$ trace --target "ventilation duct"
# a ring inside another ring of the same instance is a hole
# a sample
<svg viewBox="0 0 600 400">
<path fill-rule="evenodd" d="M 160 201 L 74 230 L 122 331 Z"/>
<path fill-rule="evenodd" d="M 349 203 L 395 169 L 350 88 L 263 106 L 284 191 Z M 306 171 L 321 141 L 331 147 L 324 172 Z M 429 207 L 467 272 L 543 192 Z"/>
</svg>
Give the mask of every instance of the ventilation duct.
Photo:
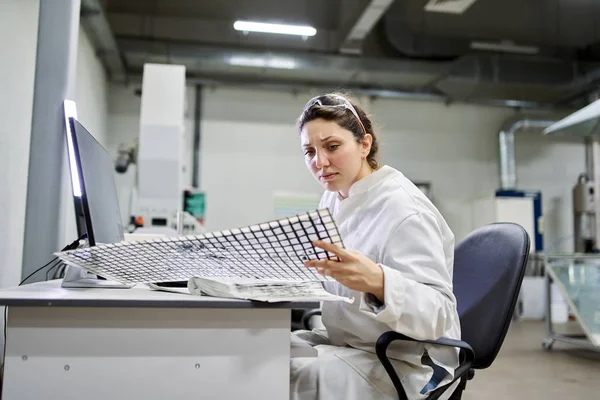
<svg viewBox="0 0 600 400">
<path fill-rule="evenodd" d="M 362 51 L 362 44 L 365 38 L 371 31 L 375 25 L 393 2 L 393 0 L 371 0 L 350 30 L 342 43 L 339 51 L 343 54 L 354 54 L 359 55 Z"/>
<path fill-rule="evenodd" d="M 431 80 L 443 73 L 449 64 L 410 60 L 383 58 L 363 58 L 341 55 L 298 52 L 276 52 L 230 48 L 140 39 L 119 39 L 118 43 L 126 58 L 127 64 L 134 72 L 139 72 L 147 62 L 184 64 L 190 77 L 205 78 L 235 82 L 262 82 L 295 84 L 308 86 L 317 85 L 324 85 L 387 90 L 404 90 L 408 92 L 415 88 L 424 86 Z"/>
<path fill-rule="evenodd" d="M 442 60 L 449 60 L 450 66 L 446 72 L 430 83 L 430 87 L 454 99 L 474 99 L 481 98 L 516 99 L 544 103 L 554 103 L 571 98 L 574 92 L 582 83 L 591 80 L 586 76 L 596 68 L 597 64 L 568 61 L 568 56 L 559 58 L 547 57 L 552 52 L 542 47 L 536 47 L 535 52 L 539 52 L 539 56 L 504 53 L 473 53 L 471 38 L 440 37 L 425 33 L 414 33 L 405 17 L 405 12 L 401 4 L 395 3 L 383 19 L 383 33 L 392 47 L 401 55 L 419 59 Z M 519 52 L 534 50 L 533 46 L 520 48 Z"/>
<path fill-rule="evenodd" d="M 506 124 L 499 134 L 499 150 L 500 172 L 500 177 L 501 189 L 506 190 L 517 189 L 517 180 L 514 135 L 518 131 L 532 128 L 543 129 L 553 124 L 556 121 L 545 120 L 523 119 L 524 120 L 514 121 Z"/>
<path fill-rule="evenodd" d="M 103 64 L 107 70 L 107 74 L 112 81 L 124 81 L 126 74 L 125 66 L 114 36 L 99 0 L 81 0 L 81 8 L 80 15 L 81 23 L 93 43 L 97 53 Z"/>
</svg>

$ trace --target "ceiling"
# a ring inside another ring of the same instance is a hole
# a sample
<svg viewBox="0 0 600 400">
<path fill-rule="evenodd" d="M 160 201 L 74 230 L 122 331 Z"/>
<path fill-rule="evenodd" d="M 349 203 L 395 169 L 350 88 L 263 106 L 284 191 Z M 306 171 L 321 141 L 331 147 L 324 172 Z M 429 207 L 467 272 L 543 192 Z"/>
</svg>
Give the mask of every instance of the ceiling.
<svg viewBox="0 0 600 400">
<path fill-rule="evenodd" d="M 462 13 L 446 13 L 425 11 L 426 0 L 86 0 L 82 0 L 82 21 L 104 60 L 111 78 L 117 81 L 139 77 L 145 62 L 184 63 L 189 78 L 204 82 L 231 82 L 246 84 L 339 87 L 405 96 L 422 96 L 454 101 L 501 104 L 522 107 L 581 106 L 600 83 L 600 0 L 436 0 L 452 7 L 473 3 Z M 241 20 L 310 25 L 317 29 L 316 36 L 305 38 L 293 36 L 238 32 L 233 29 L 233 21 Z"/>
</svg>

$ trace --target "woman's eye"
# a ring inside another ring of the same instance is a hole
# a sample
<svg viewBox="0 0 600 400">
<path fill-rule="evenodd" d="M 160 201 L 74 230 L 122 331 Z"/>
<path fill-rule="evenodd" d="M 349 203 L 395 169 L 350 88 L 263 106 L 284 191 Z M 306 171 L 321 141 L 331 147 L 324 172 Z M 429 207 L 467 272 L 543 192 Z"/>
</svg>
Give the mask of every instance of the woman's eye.
<svg viewBox="0 0 600 400">
<path fill-rule="evenodd" d="M 329 150 L 333 151 L 334 150 L 338 148 L 340 146 L 336 144 L 337 145 L 331 145 L 329 146 Z"/>
<path fill-rule="evenodd" d="M 311 150 L 308 150 L 304 152 L 305 156 L 311 156 L 315 153 Z"/>
</svg>

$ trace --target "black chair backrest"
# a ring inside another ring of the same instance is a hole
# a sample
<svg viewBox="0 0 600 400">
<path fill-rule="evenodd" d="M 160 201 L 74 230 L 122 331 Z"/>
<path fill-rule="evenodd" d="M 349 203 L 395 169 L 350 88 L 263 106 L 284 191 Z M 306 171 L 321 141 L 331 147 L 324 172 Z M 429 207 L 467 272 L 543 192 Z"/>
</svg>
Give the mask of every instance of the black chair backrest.
<svg viewBox="0 0 600 400">
<path fill-rule="evenodd" d="M 461 325 L 462 339 L 473 347 L 475 354 L 475 362 L 472 368 L 483 369 L 492 364 L 502 345 L 513 315 L 526 267 L 529 252 L 530 240 L 525 230 L 519 225 L 512 223 L 494 223 L 477 229 L 460 242 L 455 249 L 454 272 L 453 283 Z"/>
</svg>

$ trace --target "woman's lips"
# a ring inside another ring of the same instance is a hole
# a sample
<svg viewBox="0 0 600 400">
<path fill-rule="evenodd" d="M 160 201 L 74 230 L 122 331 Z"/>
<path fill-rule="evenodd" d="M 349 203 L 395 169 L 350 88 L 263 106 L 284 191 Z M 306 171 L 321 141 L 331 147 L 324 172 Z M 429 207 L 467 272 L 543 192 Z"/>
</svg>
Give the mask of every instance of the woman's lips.
<svg viewBox="0 0 600 400">
<path fill-rule="evenodd" d="M 329 181 L 335 178 L 338 174 L 339 173 L 326 173 L 321 175 L 320 179 L 324 181 Z"/>
</svg>

